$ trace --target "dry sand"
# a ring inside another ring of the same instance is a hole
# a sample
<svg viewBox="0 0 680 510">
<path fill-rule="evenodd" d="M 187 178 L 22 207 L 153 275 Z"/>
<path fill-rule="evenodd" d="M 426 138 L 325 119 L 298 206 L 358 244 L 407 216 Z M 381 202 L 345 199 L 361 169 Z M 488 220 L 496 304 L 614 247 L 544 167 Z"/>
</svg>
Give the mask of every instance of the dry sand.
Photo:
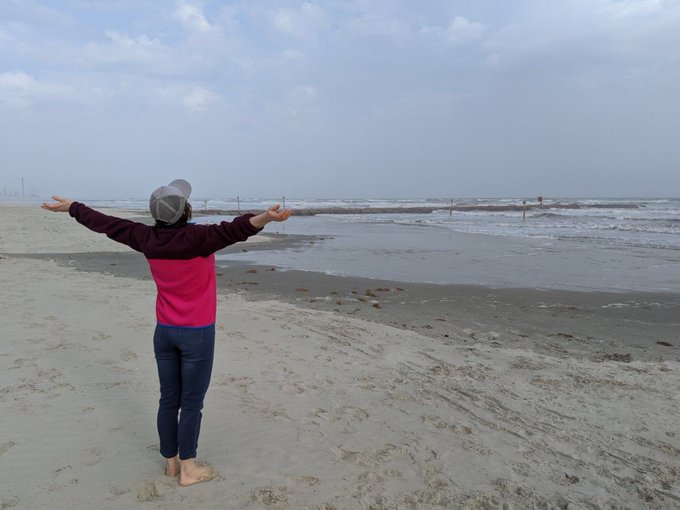
<svg viewBox="0 0 680 510">
<path fill-rule="evenodd" d="M 523 319 L 524 329 L 510 332 L 505 321 L 483 325 L 478 319 L 467 321 L 462 303 L 448 321 L 445 339 L 336 312 L 271 299 L 254 301 L 235 288 L 220 293 L 215 367 L 205 409 L 198 455 L 221 471 L 220 479 L 183 489 L 163 475 L 155 429 L 155 415 L 158 390 L 152 348 L 154 285 L 147 279 L 77 270 L 79 258 L 31 258 L 16 254 L 95 252 L 117 257 L 124 248 L 83 228 L 68 217 L 26 207 L 0 206 L 4 224 L 0 233 L 0 330 L 0 508 L 313 509 L 680 508 L 679 365 L 676 346 L 648 345 L 652 355 L 612 358 L 585 355 L 566 338 L 559 349 L 538 348 L 545 333 L 544 316 L 536 314 L 533 338 L 530 310 Z M 652 321 L 645 328 L 657 338 Z M 518 334 L 525 342 L 504 340 Z"/>
</svg>

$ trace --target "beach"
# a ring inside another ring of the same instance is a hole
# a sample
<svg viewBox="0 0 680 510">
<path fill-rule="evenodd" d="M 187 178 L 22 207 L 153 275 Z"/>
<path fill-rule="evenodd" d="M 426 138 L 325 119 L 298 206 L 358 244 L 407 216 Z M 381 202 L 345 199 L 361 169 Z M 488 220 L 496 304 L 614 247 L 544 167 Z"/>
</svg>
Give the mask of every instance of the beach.
<svg viewBox="0 0 680 510">
<path fill-rule="evenodd" d="M 302 250 L 312 239 L 264 233 L 223 253 L 238 255 L 218 268 L 218 308 L 215 364 L 204 412 L 198 455 L 221 473 L 217 480 L 183 489 L 163 474 L 155 427 L 158 386 L 152 344 L 155 288 L 143 256 L 81 227 L 67 215 L 47 213 L 34 206 L 0 205 L 4 219 L 0 240 L 2 342 L 0 356 L 0 508 L 315 509 L 539 509 L 680 508 L 680 434 L 676 429 L 680 412 L 680 340 L 678 336 L 680 297 L 676 292 L 606 291 L 431 284 L 324 274 L 238 260 L 269 244 L 292 243 Z M 109 212 L 136 219 L 140 213 L 115 210 Z"/>
</svg>

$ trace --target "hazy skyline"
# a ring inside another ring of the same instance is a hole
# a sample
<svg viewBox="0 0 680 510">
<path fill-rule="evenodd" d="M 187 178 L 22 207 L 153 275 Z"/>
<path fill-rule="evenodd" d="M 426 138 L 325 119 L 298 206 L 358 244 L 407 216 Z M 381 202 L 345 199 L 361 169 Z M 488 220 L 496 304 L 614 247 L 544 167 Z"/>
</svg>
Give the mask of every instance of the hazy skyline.
<svg viewBox="0 0 680 510">
<path fill-rule="evenodd" d="M 157 186 L 182 176 L 193 183 L 195 196 L 384 197 L 561 196 L 680 196 L 680 2 L 675 0 L 471 1 L 412 2 L 395 0 L 217 2 L 173 1 L 0 0 L 0 189 L 17 190 L 24 176 L 27 190 L 78 197 L 145 197 Z"/>
</svg>

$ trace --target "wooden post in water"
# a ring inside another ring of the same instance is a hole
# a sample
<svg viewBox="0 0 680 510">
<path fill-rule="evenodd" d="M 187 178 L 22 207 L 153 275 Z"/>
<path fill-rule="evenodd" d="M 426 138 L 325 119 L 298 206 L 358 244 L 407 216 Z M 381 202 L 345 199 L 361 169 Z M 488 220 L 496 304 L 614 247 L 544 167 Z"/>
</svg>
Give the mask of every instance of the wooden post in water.
<svg viewBox="0 0 680 510">
<path fill-rule="evenodd" d="M 453 199 L 451 199 L 450 202 L 450 216 L 452 216 L 453 206 Z"/>
<path fill-rule="evenodd" d="M 285 196 L 283 196 L 282 199 L 282 204 L 284 211 L 286 207 L 285 204 Z"/>
<path fill-rule="evenodd" d="M 207 206 L 208 200 L 204 200 L 204 213 L 207 213 Z"/>
<path fill-rule="evenodd" d="M 241 214 L 240 207 L 240 198 L 241 197 L 237 196 L 237 208 L 239 216 Z"/>
<path fill-rule="evenodd" d="M 523 220 L 527 219 L 526 218 L 526 200 L 523 200 Z"/>
</svg>

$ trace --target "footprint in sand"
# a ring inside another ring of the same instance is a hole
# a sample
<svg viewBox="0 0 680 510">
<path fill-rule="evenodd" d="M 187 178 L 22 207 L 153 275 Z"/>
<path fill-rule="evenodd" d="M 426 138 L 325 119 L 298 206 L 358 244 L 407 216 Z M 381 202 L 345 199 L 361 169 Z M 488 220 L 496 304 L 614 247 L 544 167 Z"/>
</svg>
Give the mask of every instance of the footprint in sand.
<svg viewBox="0 0 680 510">
<path fill-rule="evenodd" d="M 2 444 L 0 444 L 0 455 L 1 457 L 4 453 L 17 444 L 18 443 L 16 443 L 12 441 L 9 441 Z"/>
<path fill-rule="evenodd" d="M 92 447 L 81 450 L 80 459 L 83 464 L 87 466 L 92 466 L 96 464 L 100 461 L 103 454 L 105 450 L 100 448 Z"/>
<path fill-rule="evenodd" d="M 246 376 L 224 376 L 218 380 L 215 384 L 219 386 L 224 386 L 233 391 L 241 393 L 246 391 L 247 387 L 254 383 L 254 379 L 250 377 Z"/>
<path fill-rule="evenodd" d="M 291 485 L 299 485 L 305 487 L 311 487 L 318 484 L 320 479 L 311 475 L 288 475 L 287 478 Z"/>
<path fill-rule="evenodd" d="M 408 453 L 405 448 L 393 444 L 387 443 L 383 445 L 383 447 L 375 450 L 371 449 L 356 451 L 350 450 L 340 447 L 329 450 L 336 458 L 337 460 L 366 467 L 377 467 L 381 465 L 392 461 L 404 456 Z"/>
<path fill-rule="evenodd" d="M 344 406 L 342 407 L 329 410 L 318 408 L 312 411 L 309 416 L 320 418 L 330 422 L 334 422 L 342 420 L 345 420 L 353 422 L 361 422 L 368 418 L 369 416 L 368 412 L 364 409 L 352 406 Z"/>
<path fill-rule="evenodd" d="M 247 412 L 275 421 L 289 421 L 290 419 L 286 412 L 284 407 L 259 398 L 251 394 L 245 393 L 240 399 L 241 409 Z"/>
<path fill-rule="evenodd" d="M 19 502 L 19 498 L 17 497 L 10 497 L 8 498 L 4 498 L 0 499 L 0 509 L 4 510 L 5 509 L 13 508 L 17 506 Z"/>
<path fill-rule="evenodd" d="M 92 335 L 91 340 L 94 341 L 103 341 L 111 339 L 111 335 L 101 332 L 97 332 L 96 334 Z"/>
<path fill-rule="evenodd" d="M 292 394 L 301 394 L 305 392 L 305 386 L 300 383 L 294 382 L 296 383 L 286 383 L 278 385 L 283 393 Z"/>
<path fill-rule="evenodd" d="M 127 484 L 121 483 L 117 484 L 113 484 L 109 486 L 109 490 L 112 495 L 117 496 L 118 496 L 129 493 L 132 490 Z"/>
<path fill-rule="evenodd" d="M 140 502 L 147 502 L 155 500 L 160 498 L 156 485 L 153 480 L 146 480 L 143 484 L 137 491 L 136 499 Z"/>
<path fill-rule="evenodd" d="M 316 428 L 312 426 L 305 428 L 299 428 L 297 432 L 297 439 L 299 444 L 303 446 L 310 447 L 315 447 L 319 446 L 322 442 L 324 438 L 323 434 Z"/>
<path fill-rule="evenodd" d="M 128 361 L 130 360 L 137 359 L 138 358 L 137 354 L 127 349 L 125 349 L 121 351 L 120 355 L 120 359 L 124 361 Z"/>
<path fill-rule="evenodd" d="M 288 488 L 284 486 L 275 487 L 269 486 L 254 490 L 250 494 L 250 500 L 253 502 L 258 502 L 268 506 L 279 505 L 287 503 L 288 499 Z"/>
<path fill-rule="evenodd" d="M 422 416 L 420 420 L 424 423 L 428 423 L 438 429 L 443 429 L 455 433 L 459 435 L 468 435 L 472 433 L 472 429 L 468 426 L 464 425 L 459 425 L 451 424 L 445 421 L 441 417 L 434 415 L 430 415 L 426 416 Z"/>
<path fill-rule="evenodd" d="M 176 488 L 176 482 L 172 482 L 165 480 L 145 480 L 138 488 L 136 492 L 136 499 L 140 502 L 148 502 L 161 499 L 169 492 Z"/>
</svg>

